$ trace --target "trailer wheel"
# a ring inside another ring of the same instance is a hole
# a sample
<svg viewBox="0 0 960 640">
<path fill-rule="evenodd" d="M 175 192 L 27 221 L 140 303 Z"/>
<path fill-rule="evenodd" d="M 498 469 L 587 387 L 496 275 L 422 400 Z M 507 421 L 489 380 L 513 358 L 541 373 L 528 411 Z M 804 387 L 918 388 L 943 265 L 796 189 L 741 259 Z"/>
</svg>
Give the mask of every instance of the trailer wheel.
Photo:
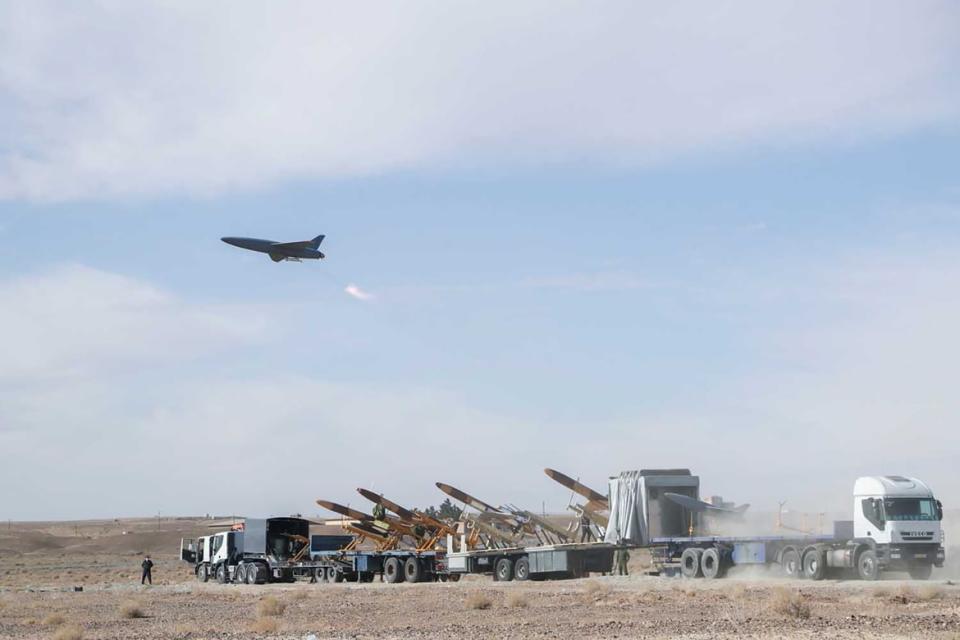
<svg viewBox="0 0 960 640">
<path fill-rule="evenodd" d="M 684 550 L 681 556 L 681 573 L 684 578 L 697 578 L 702 576 L 700 556 L 701 558 L 702 550 L 698 548 L 691 547 Z"/>
<path fill-rule="evenodd" d="M 516 562 L 514 566 L 514 576 L 517 581 L 525 581 L 530 578 L 529 561 L 527 557 L 521 557 Z"/>
<path fill-rule="evenodd" d="M 825 555 L 822 550 L 815 547 L 809 547 L 804 552 L 802 559 L 803 573 L 806 578 L 817 581 L 824 579 L 826 572 L 826 560 Z"/>
<path fill-rule="evenodd" d="M 454 582 L 454 583 L 459 581 L 461 577 L 461 574 L 457 573 L 449 573 L 451 574 L 447 574 L 447 580 L 450 582 Z"/>
<path fill-rule="evenodd" d="M 386 559 L 383 565 L 383 575 L 386 582 L 392 584 L 402 582 L 404 578 L 404 574 L 399 559 L 395 557 L 391 557 Z"/>
<path fill-rule="evenodd" d="M 417 557 L 411 556 L 406 559 L 403 569 L 404 571 L 404 579 L 408 582 L 415 583 L 423 581 L 424 577 L 424 571 Z"/>
<path fill-rule="evenodd" d="M 506 582 L 513 580 L 513 563 L 511 559 L 505 557 L 500 559 L 496 562 L 494 577 L 496 581 Z"/>
<path fill-rule="evenodd" d="M 788 548 L 783 551 L 781 557 L 781 568 L 785 576 L 791 578 L 796 578 L 800 576 L 802 569 L 799 552 L 792 548 Z"/>
<path fill-rule="evenodd" d="M 246 584 L 253 585 L 257 583 L 258 577 L 259 569 L 258 565 L 254 563 L 248 566 L 246 572 L 245 571 Z"/>
<path fill-rule="evenodd" d="M 332 571 L 332 579 L 331 581 L 335 583 L 339 583 L 344 581 L 345 577 L 342 571 L 337 570 L 337 568 L 333 566 Z"/>
<path fill-rule="evenodd" d="M 931 577 L 932 571 L 932 565 L 914 565 L 908 569 L 911 579 L 916 580 L 927 580 Z"/>
<path fill-rule="evenodd" d="M 717 547 L 710 547 L 702 551 L 700 559 L 701 572 L 706 579 L 713 579 L 723 577 L 723 568 L 722 555 Z"/>
<path fill-rule="evenodd" d="M 857 562 L 857 568 L 858 576 L 863 580 L 873 581 L 877 579 L 879 575 L 879 567 L 875 551 L 868 549 L 860 553 Z"/>
<path fill-rule="evenodd" d="M 216 572 L 216 581 L 221 584 L 225 584 L 227 581 L 227 569 L 225 564 L 222 563 L 217 566 Z"/>
<path fill-rule="evenodd" d="M 206 564 L 199 564 L 196 570 L 197 580 L 204 583 L 208 581 L 210 577 L 208 567 Z"/>
</svg>

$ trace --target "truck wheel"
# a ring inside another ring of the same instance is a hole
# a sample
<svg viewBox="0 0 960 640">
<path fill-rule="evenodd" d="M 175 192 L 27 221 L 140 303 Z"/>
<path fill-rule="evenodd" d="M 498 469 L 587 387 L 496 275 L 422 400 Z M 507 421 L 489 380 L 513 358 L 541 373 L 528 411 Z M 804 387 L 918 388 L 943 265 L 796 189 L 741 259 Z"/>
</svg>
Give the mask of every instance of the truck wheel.
<svg viewBox="0 0 960 640">
<path fill-rule="evenodd" d="M 932 571 L 932 565 L 916 565 L 910 567 L 908 571 L 912 580 L 927 580 L 931 577 Z"/>
<path fill-rule="evenodd" d="M 404 563 L 404 579 L 408 582 L 415 583 L 420 582 L 424 579 L 422 567 L 419 561 L 416 557 L 410 556 Z"/>
<path fill-rule="evenodd" d="M 206 564 L 202 564 L 197 567 L 196 572 L 197 580 L 204 583 L 208 581 L 210 577 L 208 567 Z"/>
<path fill-rule="evenodd" d="M 228 572 L 225 564 L 221 563 L 216 570 L 216 581 L 220 584 L 224 584 L 227 582 L 227 578 Z"/>
<path fill-rule="evenodd" d="M 384 562 L 383 569 L 383 575 L 386 582 L 391 584 L 398 583 L 403 581 L 404 575 L 398 558 L 394 557 L 390 557 Z"/>
<path fill-rule="evenodd" d="M 252 564 L 247 567 L 246 573 L 245 571 L 246 584 L 253 585 L 257 583 L 258 578 L 259 568 L 257 564 Z"/>
<path fill-rule="evenodd" d="M 815 547 L 811 547 L 804 551 L 802 563 L 804 577 L 816 581 L 824 579 L 826 572 L 826 563 L 825 554 L 820 550 Z"/>
<path fill-rule="evenodd" d="M 781 568 L 785 576 L 791 578 L 799 578 L 802 572 L 802 567 L 799 554 L 794 548 L 789 548 L 784 550 L 781 556 Z"/>
<path fill-rule="evenodd" d="M 517 560 L 514 566 L 514 576 L 517 581 L 525 581 L 529 579 L 530 575 L 528 558 L 522 557 Z"/>
<path fill-rule="evenodd" d="M 711 547 L 703 550 L 700 559 L 701 571 L 704 578 L 711 579 L 723 577 L 723 569 L 722 556 L 719 549 L 715 547 Z"/>
<path fill-rule="evenodd" d="M 867 580 L 872 581 L 877 579 L 879 575 L 879 568 L 876 554 L 872 549 L 867 549 L 860 554 L 857 561 L 857 572 L 861 580 Z"/>
<path fill-rule="evenodd" d="M 684 578 L 697 578 L 702 576 L 701 567 L 701 560 L 702 549 L 690 547 L 684 550 L 681 556 L 681 573 Z"/>
<path fill-rule="evenodd" d="M 234 577 L 234 581 L 238 584 L 242 584 L 246 582 L 246 565 L 241 564 L 236 569 Z"/>
<path fill-rule="evenodd" d="M 454 583 L 459 581 L 461 577 L 461 574 L 457 573 L 452 573 L 447 575 L 447 580 Z"/>
<path fill-rule="evenodd" d="M 343 582 L 345 578 L 342 572 L 333 567 L 331 569 L 332 573 L 332 577 L 331 582 L 336 583 Z"/>
<path fill-rule="evenodd" d="M 500 558 L 495 565 L 495 580 L 503 582 L 511 581 L 513 578 L 513 562 L 508 558 Z"/>
</svg>

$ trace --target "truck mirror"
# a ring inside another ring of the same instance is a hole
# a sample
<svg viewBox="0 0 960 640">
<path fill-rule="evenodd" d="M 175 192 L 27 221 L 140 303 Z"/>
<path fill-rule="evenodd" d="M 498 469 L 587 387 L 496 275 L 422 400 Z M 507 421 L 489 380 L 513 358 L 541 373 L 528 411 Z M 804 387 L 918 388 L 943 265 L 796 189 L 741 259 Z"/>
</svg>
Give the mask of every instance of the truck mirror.
<svg viewBox="0 0 960 640">
<path fill-rule="evenodd" d="M 943 517 L 943 509 L 942 504 L 940 500 L 936 500 L 935 504 L 936 506 L 936 515 L 938 521 L 942 521 Z"/>
</svg>

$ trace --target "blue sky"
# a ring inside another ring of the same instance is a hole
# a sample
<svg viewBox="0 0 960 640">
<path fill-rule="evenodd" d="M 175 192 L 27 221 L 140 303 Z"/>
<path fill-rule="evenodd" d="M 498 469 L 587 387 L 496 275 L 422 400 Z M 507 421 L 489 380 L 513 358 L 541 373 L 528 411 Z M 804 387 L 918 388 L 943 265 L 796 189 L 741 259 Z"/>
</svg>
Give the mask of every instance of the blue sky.
<svg viewBox="0 0 960 640">
<path fill-rule="evenodd" d="M 223 25 L 210 7 L 92 4 L 85 12 L 43 2 L 5 7 L 0 48 L 0 195 L 0 415 L 0 517 L 33 519 L 163 513 L 310 512 L 316 497 L 363 504 L 352 488 L 367 485 L 409 505 L 436 502 L 438 479 L 470 490 L 486 500 L 564 507 L 568 496 L 539 472 L 550 465 L 597 486 L 622 468 L 691 466 L 711 492 L 769 507 L 785 497 L 812 510 L 843 507 L 855 476 L 871 472 L 925 476 L 946 501 L 960 499 L 952 461 L 960 444 L 954 426 L 958 256 L 960 245 L 960 94 L 956 8 L 948 4 L 749 4 L 710 12 L 619 2 L 587 16 L 575 5 L 468 6 L 456 17 L 426 2 L 392 17 L 323 4 L 279 6 L 268 21 L 245 4 Z M 325 232 L 324 263 L 279 264 L 218 242 L 224 234 L 302 240 Z M 191 489 L 229 475 L 237 493 L 206 498 Z M 262 477 L 235 476 L 249 459 L 262 461 Z"/>
</svg>

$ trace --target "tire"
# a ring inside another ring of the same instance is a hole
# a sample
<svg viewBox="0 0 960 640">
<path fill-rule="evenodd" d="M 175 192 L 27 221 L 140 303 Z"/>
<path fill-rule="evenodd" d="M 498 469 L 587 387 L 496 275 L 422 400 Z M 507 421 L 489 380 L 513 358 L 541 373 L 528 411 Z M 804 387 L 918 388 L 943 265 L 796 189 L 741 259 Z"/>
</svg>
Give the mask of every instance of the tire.
<svg viewBox="0 0 960 640">
<path fill-rule="evenodd" d="M 527 557 L 522 557 L 517 560 L 514 566 L 514 578 L 518 581 L 525 581 L 530 578 L 529 561 Z"/>
<path fill-rule="evenodd" d="M 246 584 L 253 585 L 257 583 L 259 570 L 259 566 L 256 564 L 248 565 L 246 572 L 245 571 Z"/>
<path fill-rule="evenodd" d="M 711 579 L 719 578 L 723 577 L 724 571 L 722 554 L 717 547 L 710 547 L 702 551 L 700 558 L 700 562 L 701 572 L 704 578 Z"/>
<path fill-rule="evenodd" d="M 875 551 L 871 549 L 866 549 L 858 556 L 857 563 L 857 570 L 858 576 L 861 580 L 872 581 L 876 580 L 879 576 L 879 567 Z"/>
<path fill-rule="evenodd" d="M 197 577 L 198 581 L 203 583 L 208 582 L 210 577 L 208 565 L 202 564 L 197 567 L 196 572 Z"/>
<path fill-rule="evenodd" d="M 825 553 L 820 549 L 816 547 L 809 547 L 804 552 L 802 558 L 803 574 L 805 578 L 816 581 L 823 580 L 826 575 L 826 560 Z"/>
<path fill-rule="evenodd" d="M 799 578 L 802 573 L 802 567 L 800 555 L 796 549 L 788 548 L 782 552 L 780 564 L 784 575 L 789 578 Z"/>
<path fill-rule="evenodd" d="M 335 583 L 339 583 L 344 581 L 345 577 L 343 573 L 334 567 L 331 568 L 332 573 L 332 577 L 331 582 Z"/>
<path fill-rule="evenodd" d="M 411 556 L 406 559 L 403 567 L 404 577 L 405 581 L 412 583 L 421 582 L 424 578 L 424 572 L 418 558 Z"/>
<path fill-rule="evenodd" d="M 932 574 L 932 565 L 915 565 L 908 569 L 911 579 L 916 580 L 929 580 Z"/>
<path fill-rule="evenodd" d="M 395 584 L 403 581 L 404 575 L 401 564 L 398 558 L 394 557 L 390 557 L 385 560 L 383 567 L 383 572 L 384 580 L 388 583 Z"/>
<path fill-rule="evenodd" d="M 216 579 L 217 583 L 221 584 L 225 584 L 227 581 L 228 572 L 225 564 L 221 563 L 216 570 Z"/>
<path fill-rule="evenodd" d="M 452 573 L 447 575 L 447 580 L 454 583 L 459 581 L 461 578 L 461 574 L 457 573 Z"/>
<path fill-rule="evenodd" d="M 684 578 L 695 578 L 702 577 L 701 562 L 702 549 L 690 547 L 684 550 L 680 557 L 681 565 L 681 573 Z"/>
<path fill-rule="evenodd" d="M 234 581 L 238 584 L 244 584 L 246 581 L 246 575 L 247 569 L 246 565 L 242 564 L 237 567 L 234 576 Z"/>
<path fill-rule="evenodd" d="M 514 574 L 514 564 L 512 560 L 508 558 L 500 558 L 496 563 L 495 567 L 494 578 L 496 581 L 505 582 L 512 581 Z"/>
</svg>

